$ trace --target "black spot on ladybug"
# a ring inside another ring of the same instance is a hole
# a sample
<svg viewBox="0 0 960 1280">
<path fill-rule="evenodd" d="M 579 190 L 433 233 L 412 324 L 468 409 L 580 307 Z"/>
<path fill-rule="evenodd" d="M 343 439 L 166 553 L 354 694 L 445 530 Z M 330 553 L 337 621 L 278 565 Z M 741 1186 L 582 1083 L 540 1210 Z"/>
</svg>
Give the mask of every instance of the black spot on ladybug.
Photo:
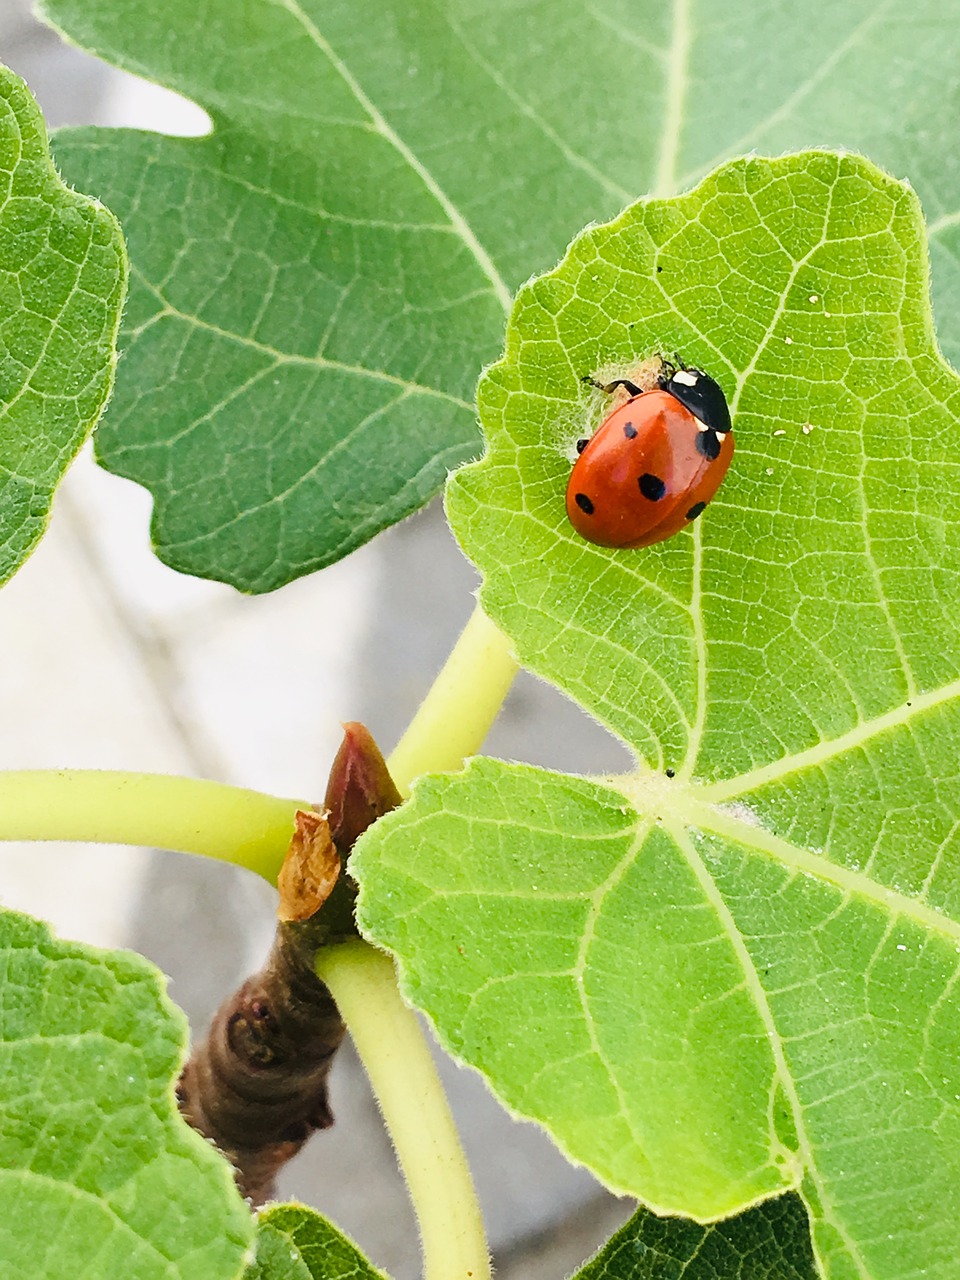
<svg viewBox="0 0 960 1280">
<path fill-rule="evenodd" d="M 693 521 L 700 515 L 701 515 L 707 504 L 704 502 L 698 502 L 687 511 L 686 518 L 689 521 Z"/>
<path fill-rule="evenodd" d="M 628 439 L 635 439 L 638 434 L 637 430 L 632 423 L 626 423 L 623 428 L 623 434 Z"/>
<path fill-rule="evenodd" d="M 590 515 L 594 514 L 594 505 L 590 498 L 585 493 L 575 493 L 575 501 L 577 505 L 585 514 Z"/>
<path fill-rule="evenodd" d="M 661 478 L 646 472 L 638 481 L 640 490 L 643 496 L 651 501 L 659 501 L 664 495 L 666 491 L 666 484 Z"/>
<path fill-rule="evenodd" d="M 696 445 L 698 452 L 708 460 L 714 460 L 719 456 L 721 449 L 721 443 L 715 431 L 707 429 L 707 430 L 697 432 Z"/>
<path fill-rule="evenodd" d="M 576 441 L 576 451 L 579 455 L 583 452 L 589 442 L 589 438 L 581 438 Z"/>
</svg>

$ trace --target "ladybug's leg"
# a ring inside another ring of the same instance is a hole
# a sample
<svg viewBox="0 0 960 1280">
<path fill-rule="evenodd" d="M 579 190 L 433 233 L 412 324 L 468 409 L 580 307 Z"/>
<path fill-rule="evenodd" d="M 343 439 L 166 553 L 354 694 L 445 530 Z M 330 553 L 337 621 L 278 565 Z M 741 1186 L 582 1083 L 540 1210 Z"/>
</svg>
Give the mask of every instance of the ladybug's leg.
<svg viewBox="0 0 960 1280">
<path fill-rule="evenodd" d="M 627 378 L 614 378 L 612 383 L 599 383 L 588 374 L 585 378 L 580 379 L 581 383 L 586 383 L 590 387 L 595 387 L 598 392 L 607 392 L 608 396 L 619 387 L 624 387 L 631 396 L 643 396 L 644 392 L 643 387 L 638 387 Z"/>
<path fill-rule="evenodd" d="M 643 389 L 628 379 L 616 379 L 600 388 L 606 393 L 609 394 L 621 387 L 625 389 L 632 398 L 643 394 Z"/>
</svg>

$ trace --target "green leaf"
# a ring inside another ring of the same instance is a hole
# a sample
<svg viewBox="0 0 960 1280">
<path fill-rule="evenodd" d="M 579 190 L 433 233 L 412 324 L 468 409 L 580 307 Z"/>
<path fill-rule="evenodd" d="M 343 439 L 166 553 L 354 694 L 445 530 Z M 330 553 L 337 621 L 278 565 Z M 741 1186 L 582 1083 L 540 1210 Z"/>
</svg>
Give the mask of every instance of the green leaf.
<svg viewBox="0 0 960 1280">
<path fill-rule="evenodd" d="M 98 191 L 123 218 L 135 268 L 117 395 L 98 442 L 100 461 L 152 490 L 158 554 L 178 568 L 259 592 L 334 560 L 425 501 L 451 467 L 478 447 L 471 401 L 479 368 L 499 353 L 505 293 L 551 264 L 584 224 L 612 214 L 646 190 L 665 195 L 689 185 L 726 156 L 759 147 L 775 153 L 821 141 L 864 150 L 899 174 L 909 174 L 936 220 L 942 341 L 960 354 L 960 181 L 937 128 L 960 55 L 960 24 L 935 0 L 905 8 L 870 0 L 754 8 L 704 0 L 700 4 L 559 0 L 546 9 L 443 0 L 427 9 L 398 0 L 359 0 L 355 3 L 185 0 L 145 7 L 136 0 L 46 0 L 46 12 L 75 42 L 198 101 L 215 120 L 210 138 L 183 140 L 102 129 L 58 136 L 57 157 L 74 182 Z"/>
<path fill-rule="evenodd" d="M 811 1252 L 807 1216 L 799 1196 L 787 1195 L 764 1202 L 736 1218 L 705 1226 L 681 1218 L 660 1218 L 641 1208 L 592 1260 L 576 1273 L 572 1280 L 720 1280 L 725 1277 L 740 1280 L 815 1280 L 817 1273 Z"/>
<path fill-rule="evenodd" d="M 54 1280 L 78 1275 L 90 1280 L 227 1280 L 238 1275 L 254 1225 L 225 1161 L 178 1117 L 172 1087 L 183 1057 L 187 1031 L 184 1018 L 165 996 L 161 974 L 140 957 L 53 940 L 44 925 L 10 912 L 0 914 L 0 1081 L 0 1197 L 4 1206 L 0 1230 L 2 1275 Z"/>
<path fill-rule="evenodd" d="M 0 582 L 6 581 L 26 559 L 46 528 L 54 489 L 100 415 L 111 388 L 115 358 L 115 342 L 125 284 L 125 252 L 117 223 L 106 209 L 62 184 L 51 161 L 43 120 L 29 91 L 18 77 L 0 65 L 0 471 Z"/>
<path fill-rule="evenodd" d="M 385 1280 L 386 1274 L 373 1266 L 360 1252 L 353 1243 L 326 1219 L 311 1209 L 297 1204 L 273 1205 L 257 1216 L 256 1256 L 244 1272 L 243 1280 Z"/>
<path fill-rule="evenodd" d="M 488 762 L 417 787 L 412 803 L 365 835 L 351 865 L 361 882 L 361 927 L 400 956 L 405 989 L 436 1021 L 444 1044 L 484 1072 L 513 1109 L 544 1124 L 573 1157 L 654 1208 L 710 1220 L 781 1189 L 798 1188 L 812 1217 L 817 1259 L 826 1276 L 898 1280 L 960 1253 L 960 1013 L 954 994 L 960 933 L 960 647 L 960 475 L 955 452 L 960 380 L 940 359 L 932 334 L 922 222 L 914 194 L 859 158 L 815 152 L 774 161 L 734 161 L 681 200 L 644 202 L 579 238 L 558 270 L 521 290 L 504 357 L 480 388 L 488 456 L 458 474 L 448 491 L 451 523 L 484 576 L 481 601 L 528 665 L 573 695 L 638 752 L 635 774 L 590 781 Z M 603 412 L 580 376 L 670 350 L 718 377 L 733 406 L 737 453 L 720 495 L 688 532 L 631 553 L 591 546 L 568 527 L 563 505 L 573 443 Z"/>
<path fill-rule="evenodd" d="M 112 413 L 98 436 L 98 455 L 110 469 L 144 483 L 155 495 L 154 537 L 161 557 L 178 569 L 263 592 L 335 560 L 427 501 L 451 467 L 477 451 L 474 389 L 480 364 L 498 352 L 510 294 L 461 214 L 367 94 L 305 10 L 271 3 L 197 5 L 191 0 L 146 9 L 136 0 L 112 0 L 92 6 L 52 0 L 46 11 L 84 45 L 173 85 L 208 108 L 216 131 L 201 140 L 93 130 L 58 134 L 56 156 L 66 171 L 112 200 L 128 234 L 134 266 L 124 339 L 123 374 Z M 350 8 L 339 19 L 385 55 L 379 75 L 410 84 L 405 53 Z"/>
<path fill-rule="evenodd" d="M 655 766 L 728 779 L 864 727 L 920 694 L 936 703 L 952 695 L 960 664 L 954 641 L 958 616 L 952 586 L 960 549 L 955 448 L 960 384 L 938 356 L 931 327 L 922 219 L 913 193 L 860 159 L 814 152 L 778 161 L 746 160 L 729 164 L 684 199 L 638 203 L 614 222 L 581 235 L 559 267 L 520 292 L 504 358 L 485 375 L 479 397 L 489 448 L 483 460 L 454 476 L 448 491 L 448 517 L 465 550 L 485 574 L 481 603 L 516 642 L 522 662 L 559 683 Z M 734 413 L 737 455 L 722 489 L 692 530 L 644 551 L 612 551 L 585 543 L 565 520 L 564 497 L 576 437 L 589 434 L 604 410 L 580 380 L 602 368 L 630 368 L 639 357 L 673 351 L 720 380 Z"/>
<path fill-rule="evenodd" d="M 362 928 L 403 958 L 406 994 L 436 1020 L 447 1048 L 488 1075 L 511 1109 L 544 1122 L 571 1159 L 586 1164 L 616 1192 L 638 1195 L 665 1212 L 689 1211 L 703 1218 L 729 1212 L 797 1180 L 795 1152 L 772 1148 L 767 1124 L 777 1068 L 765 1024 L 742 972 L 742 961 L 704 900 L 703 886 L 663 831 L 642 819 L 621 794 L 589 781 L 478 759 L 457 779 L 422 779 L 407 812 L 376 825 L 379 838 L 358 846 Z M 718 1056 L 733 1042 L 737 1053 L 718 1070 Z"/>
</svg>

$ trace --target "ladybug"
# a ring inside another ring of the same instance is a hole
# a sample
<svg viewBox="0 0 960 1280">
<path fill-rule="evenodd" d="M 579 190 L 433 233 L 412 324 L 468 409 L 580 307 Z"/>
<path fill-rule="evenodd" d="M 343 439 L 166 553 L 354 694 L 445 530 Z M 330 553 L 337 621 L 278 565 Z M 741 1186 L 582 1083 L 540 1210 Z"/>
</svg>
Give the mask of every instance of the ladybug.
<svg viewBox="0 0 960 1280">
<path fill-rule="evenodd" d="M 631 397 L 607 416 L 591 439 L 577 441 L 578 458 L 573 467 L 566 494 L 566 513 L 575 530 L 586 540 L 602 546 L 627 549 L 648 546 L 670 537 L 698 518 L 717 491 L 729 467 L 735 449 L 728 406 L 719 384 L 698 368 L 679 368 L 663 363 L 654 389 L 644 390 L 626 379 L 618 379 L 600 388 L 609 393 L 621 386 Z"/>
</svg>

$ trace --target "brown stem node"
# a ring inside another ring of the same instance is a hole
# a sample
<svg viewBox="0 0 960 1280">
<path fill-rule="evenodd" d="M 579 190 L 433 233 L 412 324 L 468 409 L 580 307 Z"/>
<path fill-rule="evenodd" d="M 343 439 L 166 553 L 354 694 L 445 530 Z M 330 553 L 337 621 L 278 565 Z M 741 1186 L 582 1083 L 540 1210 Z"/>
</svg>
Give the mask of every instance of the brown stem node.
<svg viewBox="0 0 960 1280">
<path fill-rule="evenodd" d="M 362 724 L 344 724 L 344 739 L 331 768 L 324 812 L 298 811 L 296 827 L 278 882 L 280 920 L 267 963 L 227 1000 L 215 1014 L 206 1040 L 194 1048 L 178 1082 L 177 1097 L 182 1114 L 195 1129 L 214 1142 L 234 1165 L 238 1187 L 257 1206 L 270 1197 L 279 1168 L 299 1151 L 312 1132 L 334 1124 L 327 1093 L 327 1076 L 346 1029 L 328 989 L 316 976 L 314 962 L 318 947 L 353 936 L 354 884 L 340 871 L 357 837 L 379 817 L 402 802 L 374 739 Z"/>
</svg>

